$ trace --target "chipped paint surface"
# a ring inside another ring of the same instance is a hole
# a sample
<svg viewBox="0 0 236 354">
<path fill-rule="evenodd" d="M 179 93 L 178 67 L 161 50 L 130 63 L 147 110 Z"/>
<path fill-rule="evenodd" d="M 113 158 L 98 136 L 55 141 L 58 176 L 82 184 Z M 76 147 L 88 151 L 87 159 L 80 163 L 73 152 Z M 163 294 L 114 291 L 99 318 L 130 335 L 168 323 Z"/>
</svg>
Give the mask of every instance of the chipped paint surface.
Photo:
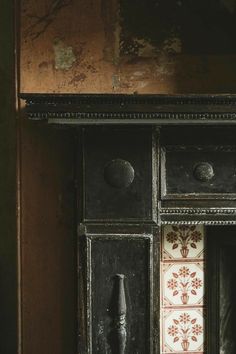
<svg viewBox="0 0 236 354">
<path fill-rule="evenodd" d="M 78 1 L 68 0 L 22 0 L 21 82 L 21 92 L 114 93 L 228 93 L 236 91 L 236 82 L 235 77 L 236 67 L 235 14 L 235 0 L 206 1 L 184 0 L 151 0 L 147 2 L 137 0 L 134 7 L 133 2 L 124 0 L 82 0 Z"/>
<path fill-rule="evenodd" d="M 58 40 L 58 39 L 54 41 L 54 45 L 53 45 L 55 57 L 55 69 L 60 70 L 69 70 L 76 61 L 76 59 L 75 55 L 71 46 L 67 46 L 62 40 Z"/>
</svg>

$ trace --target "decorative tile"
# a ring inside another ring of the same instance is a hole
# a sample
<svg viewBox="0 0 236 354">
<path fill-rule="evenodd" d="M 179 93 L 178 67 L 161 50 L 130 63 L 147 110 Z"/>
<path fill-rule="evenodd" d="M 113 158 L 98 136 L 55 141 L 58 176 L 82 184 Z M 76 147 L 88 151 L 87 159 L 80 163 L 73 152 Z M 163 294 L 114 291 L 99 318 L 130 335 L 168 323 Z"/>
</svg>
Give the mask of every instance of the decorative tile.
<svg viewBox="0 0 236 354">
<path fill-rule="evenodd" d="M 161 305 L 161 323 L 160 327 L 161 337 L 161 354 L 179 354 L 183 353 L 188 354 L 192 353 L 197 354 L 204 354 L 204 340 L 205 336 L 204 329 L 204 313 L 205 309 L 204 296 L 204 261 L 204 227 L 200 225 L 168 225 L 163 228 L 161 247 L 160 283 Z"/>
<path fill-rule="evenodd" d="M 183 310 L 178 310 L 164 309 L 162 312 L 162 336 L 161 353 L 199 353 L 204 351 L 204 321 L 203 312 L 202 308 L 196 309 L 187 308 Z"/>
<path fill-rule="evenodd" d="M 163 263 L 161 268 L 162 268 L 161 280 L 162 300 L 162 306 L 176 306 L 195 305 L 199 306 L 203 305 L 204 287 L 204 281 L 203 262 L 196 263 Z"/>
<path fill-rule="evenodd" d="M 203 225 L 167 225 L 164 229 L 162 240 L 162 260 L 169 260 L 198 259 L 202 259 L 204 255 Z"/>
</svg>

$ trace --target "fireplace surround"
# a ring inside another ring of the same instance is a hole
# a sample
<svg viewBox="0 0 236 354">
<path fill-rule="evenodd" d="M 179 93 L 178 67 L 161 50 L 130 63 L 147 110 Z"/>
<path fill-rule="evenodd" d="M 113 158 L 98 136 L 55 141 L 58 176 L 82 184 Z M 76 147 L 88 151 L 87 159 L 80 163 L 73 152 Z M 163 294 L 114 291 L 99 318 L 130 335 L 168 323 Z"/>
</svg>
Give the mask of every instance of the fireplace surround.
<svg viewBox="0 0 236 354">
<path fill-rule="evenodd" d="M 118 354 L 133 353 L 169 353 L 161 345 L 163 328 L 160 322 L 162 298 L 161 287 L 163 234 L 168 227 L 174 229 L 185 228 L 194 232 L 201 226 L 204 230 L 205 244 L 204 269 L 205 292 L 203 305 L 198 305 L 197 310 L 204 311 L 204 342 L 201 348 L 192 349 L 182 339 L 181 353 L 234 354 L 233 318 L 235 313 L 233 302 L 235 289 L 233 268 L 236 218 L 236 146 L 235 141 L 236 125 L 236 95 L 112 95 L 22 94 L 21 98 L 26 101 L 26 113 L 29 119 L 42 121 L 42 124 L 62 125 L 77 131 L 78 137 L 76 168 L 76 187 L 78 238 L 78 353 L 114 353 Z M 181 254 L 183 263 L 189 261 L 192 267 L 196 262 L 182 242 Z M 186 293 L 182 299 L 182 304 L 187 302 Z"/>
</svg>

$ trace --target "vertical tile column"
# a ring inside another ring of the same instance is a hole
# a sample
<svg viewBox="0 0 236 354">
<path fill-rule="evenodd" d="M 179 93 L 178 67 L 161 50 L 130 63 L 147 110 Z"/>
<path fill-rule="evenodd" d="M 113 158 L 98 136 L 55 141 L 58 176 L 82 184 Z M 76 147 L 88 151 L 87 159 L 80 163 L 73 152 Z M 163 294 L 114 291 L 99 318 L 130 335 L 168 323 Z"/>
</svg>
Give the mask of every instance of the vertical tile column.
<svg viewBox="0 0 236 354">
<path fill-rule="evenodd" d="M 162 230 L 160 279 L 161 301 L 161 322 L 160 326 L 161 330 L 161 354 L 174 353 L 192 353 L 205 354 L 204 345 L 204 321 L 205 313 L 204 290 L 204 228 L 200 225 L 167 225 Z"/>
</svg>

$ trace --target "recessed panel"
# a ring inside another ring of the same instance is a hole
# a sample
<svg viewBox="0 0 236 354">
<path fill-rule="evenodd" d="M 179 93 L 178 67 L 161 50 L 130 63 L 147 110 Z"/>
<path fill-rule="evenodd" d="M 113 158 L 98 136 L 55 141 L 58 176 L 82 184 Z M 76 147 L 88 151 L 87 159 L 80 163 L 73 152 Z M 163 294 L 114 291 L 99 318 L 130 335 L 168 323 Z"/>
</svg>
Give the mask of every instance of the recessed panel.
<svg viewBox="0 0 236 354">
<path fill-rule="evenodd" d="M 165 199 L 202 199 L 206 198 L 217 199 L 236 199 L 236 150 L 234 146 L 169 146 L 162 149 L 162 198 Z"/>
<path fill-rule="evenodd" d="M 150 354 L 150 308 L 151 284 L 150 257 L 151 243 L 148 237 L 125 235 L 121 236 L 117 235 L 98 235 L 89 237 L 90 279 L 90 298 L 91 308 L 90 315 L 92 320 L 90 330 L 91 342 L 90 353 L 99 353 L 120 354 L 125 353 Z"/>
<path fill-rule="evenodd" d="M 155 195 L 153 190 L 152 143 L 152 133 L 151 129 L 105 129 L 86 129 L 84 147 L 84 182 L 85 186 L 84 203 L 84 216 L 85 220 L 118 220 L 122 221 L 135 220 L 153 220 L 152 201 Z"/>
</svg>

